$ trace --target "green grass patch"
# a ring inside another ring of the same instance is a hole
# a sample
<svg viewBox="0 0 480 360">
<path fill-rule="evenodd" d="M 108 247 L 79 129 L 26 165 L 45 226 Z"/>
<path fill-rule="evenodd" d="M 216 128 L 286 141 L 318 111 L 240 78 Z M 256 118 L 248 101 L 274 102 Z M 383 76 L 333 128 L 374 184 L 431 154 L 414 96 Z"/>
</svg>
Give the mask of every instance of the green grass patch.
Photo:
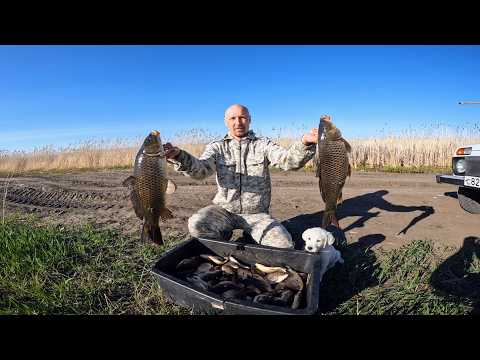
<svg viewBox="0 0 480 360">
<path fill-rule="evenodd" d="M 89 225 L 75 228 L 42 224 L 36 217 L 22 218 L 9 217 L 0 227 L 0 314 L 190 314 L 189 310 L 166 303 L 157 282 L 149 271 L 161 254 L 172 247 L 185 237 L 181 234 L 170 234 L 165 245 L 161 247 L 141 243 L 136 239 L 124 237 L 114 231 Z M 421 240 L 413 241 L 398 249 L 387 251 L 373 251 L 359 242 L 348 245 L 342 252 L 346 264 L 337 266 L 325 274 L 321 288 L 320 309 L 323 314 L 471 314 L 480 308 L 480 244 L 472 237 L 461 250 L 450 248 L 435 248 L 433 242 Z"/>
<path fill-rule="evenodd" d="M 345 264 L 326 274 L 321 292 L 326 296 L 320 300 L 322 312 L 329 314 L 367 315 L 399 315 L 468 314 L 478 312 L 480 296 L 480 271 L 479 260 L 463 249 L 452 255 L 452 248 L 435 249 L 433 241 L 415 240 L 398 249 L 374 252 L 367 247 L 363 248 L 359 246 L 344 251 Z M 463 294 L 456 289 L 448 289 L 445 285 L 457 281 L 464 282 L 462 286 L 468 287 L 471 291 Z M 458 274 L 453 276 L 449 269 L 456 265 Z"/>
<path fill-rule="evenodd" d="M 414 167 L 396 166 L 387 165 L 380 167 L 358 166 L 352 171 L 357 172 L 377 172 L 394 173 L 417 174 L 431 174 L 442 173 L 442 174 L 449 173 L 449 175 L 452 171 L 451 167 L 444 167 L 424 166 Z M 306 166 L 296 171 L 299 172 L 303 172 L 312 173 L 316 170 L 308 164 Z M 282 172 L 284 171 L 276 167 L 270 166 L 269 168 L 272 173 Z"/>
<path fill-rule="evenodd" d="M 428 173 L 426 174 L 435 173 L 451 173 L 452 171 L 451 167 L 446 167 L 424 166 L 400 166 L 387 165 L 380 167 L 376 167 L 360 166 L 355 169 L 355 171 L 372 172 L 400 173 Z"/>
<path fill-rule="evenodd" d="M 0 314 L 183 314 L 188 312 L 176 306 L 169 305 L 163 300 L 160 288 L 149 270 L 160 254 L 180 240 L 170 238 L 166 246 L 158 247 L 148 244 L 142 244 L 119 235 L 116 231 L 96 229 L 91 224 L 75 229 L 58 226 L 36 224 L 34 218 L 23 220 L 9 218 L 0 228 Z"/>
</svg>

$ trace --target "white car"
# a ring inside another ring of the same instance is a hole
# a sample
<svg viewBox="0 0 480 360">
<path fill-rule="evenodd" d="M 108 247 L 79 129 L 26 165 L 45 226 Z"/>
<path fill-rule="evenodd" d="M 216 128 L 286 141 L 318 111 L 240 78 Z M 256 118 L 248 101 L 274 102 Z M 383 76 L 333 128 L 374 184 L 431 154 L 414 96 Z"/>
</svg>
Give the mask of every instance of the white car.
<svg viewBox="0 0 480 360">
<path fill-rule="evenodd" d="M 457 149 L 452 159 L 453 175 L 436 175 L 436 179 L 437 183 L 447 183 L 460 186 L 458 188 L 458 199 L 460 205 L 465 211 L 476 214 L 480 214 L 480 144 L 475 144 L 473 145 L 463 146 Z"/>
</svg>

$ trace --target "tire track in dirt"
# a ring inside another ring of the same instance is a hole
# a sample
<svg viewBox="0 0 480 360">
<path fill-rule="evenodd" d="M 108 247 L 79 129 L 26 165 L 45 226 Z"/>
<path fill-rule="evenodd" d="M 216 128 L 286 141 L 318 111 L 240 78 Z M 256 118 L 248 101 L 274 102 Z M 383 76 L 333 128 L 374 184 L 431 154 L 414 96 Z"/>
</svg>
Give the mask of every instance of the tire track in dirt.
<svg viewBox="0 0 480 360">
<path fill-rule="evenodd" d="M 105 210 L 113 208 L 121 209 L 127 205 L 128 197 L 128 192 L 124 190 L 114 192 L 110 191 L 105 192 L 89 190 L 83 191 L 76 189 L 59 188 L 55 189 L 46 189 L 44 185 L 41 189 L 35 187 L 14 185 L 10 184 L 6 193 L 6 201 L 10 203 L 33 206 L 61 209 L 84 209 Z"/>
<path fill-rule="evenodd" d="M 466 214 L 458 204 L 455 186 L 436 184 L 434 174 L 410 174 L 364 173 L 354 172 L 345 185 L 344 202 L 340 207 L 342 228 L 349 228 L 346 234 L 351 242 L 368 240 L 380 234 L 386 239 L 376 246 L 387 248 L 398 247 L 414 239 L 431 239 L 443 244 L 461 246 L 465 237 L 479 234 L 478 215 Z M 20 215 L 35 212 L 44 222 L 76 226 L 87 223 L 114 228 L 129 236 L 140 237 L 142 221 L 136 216 L 129 198 L 129 190 L 121 185 L 122 180 L 133 174 L 131 169 L 122 170 L 55 174 L 44 174 L 37 176 L 0 177 L 0 196 L 4 196 L 6 190 L 5 214 L 15 213 Z M 313 173 L 297 172 L 272 172 L 272 198 L 271 215 L 282 221 L 296 221 L 309 226 L 317 226 L 324 204 L 318 191 L 318 180 Z M 177 191 L 167 198 L 167 204 L 174 214 L 174 218 L 159 222 L 163 233 L 188 233 L 187 223 L 190 216 L 201 208 L 211 204 L 217 190 L 215 175 L 202 181 L 196 181 L 179 173 L 171 172 L 168 177 L 177 183 Z M 406 233 L 399 232 L 423 213 L 422 206 L 434 207 L 434 213 L 411 226 Z"/>
</svg>

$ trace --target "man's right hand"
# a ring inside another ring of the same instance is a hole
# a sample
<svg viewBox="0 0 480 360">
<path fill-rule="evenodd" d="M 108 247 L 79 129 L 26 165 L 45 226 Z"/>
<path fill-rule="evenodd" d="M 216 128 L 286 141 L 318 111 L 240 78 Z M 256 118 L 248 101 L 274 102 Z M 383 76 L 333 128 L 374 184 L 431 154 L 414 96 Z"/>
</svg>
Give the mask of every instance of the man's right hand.
<svg viewBox="0 0 480 360">
<path fill-rule="evenodd" d="M 179 148 L 174 146 L 170 143 L 167 143 L 163 145 L 163 148 L 165 152 L 166 159 L 171 159 L 175 160 L 176 157 L 180 154 L 180 150 Z"/>
<path fill-rule="evenodd" d="M 320 118 L 320 120 L 325 120 L 323 121 L 331 122 L 331 116 L 329 115 L 321 115 Z"/>
</svg>

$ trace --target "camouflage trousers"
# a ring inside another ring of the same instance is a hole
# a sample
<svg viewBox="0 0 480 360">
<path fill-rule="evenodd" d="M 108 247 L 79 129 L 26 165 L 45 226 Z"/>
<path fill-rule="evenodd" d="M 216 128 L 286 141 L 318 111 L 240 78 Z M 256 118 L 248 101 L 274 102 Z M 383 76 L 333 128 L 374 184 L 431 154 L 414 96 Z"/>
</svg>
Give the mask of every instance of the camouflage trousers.
<svg viewBox="0 0 480 360">
<path fill-rule="evenodd" d="M 211 205 L 201 209 L 190 217 L 188 221 L 188 228 L 191 236 L 201 238 L 230 240 L 233 229 L 241 229 L 250 234 L 253 239 L 258 243 L 262 245 L 283 248 L 293 248 L 294 246 L 291 235 L 281 223 L 266 213 L 250 214 L 235 214 L 228 211 L 217 205 Z"/>
</svg>

